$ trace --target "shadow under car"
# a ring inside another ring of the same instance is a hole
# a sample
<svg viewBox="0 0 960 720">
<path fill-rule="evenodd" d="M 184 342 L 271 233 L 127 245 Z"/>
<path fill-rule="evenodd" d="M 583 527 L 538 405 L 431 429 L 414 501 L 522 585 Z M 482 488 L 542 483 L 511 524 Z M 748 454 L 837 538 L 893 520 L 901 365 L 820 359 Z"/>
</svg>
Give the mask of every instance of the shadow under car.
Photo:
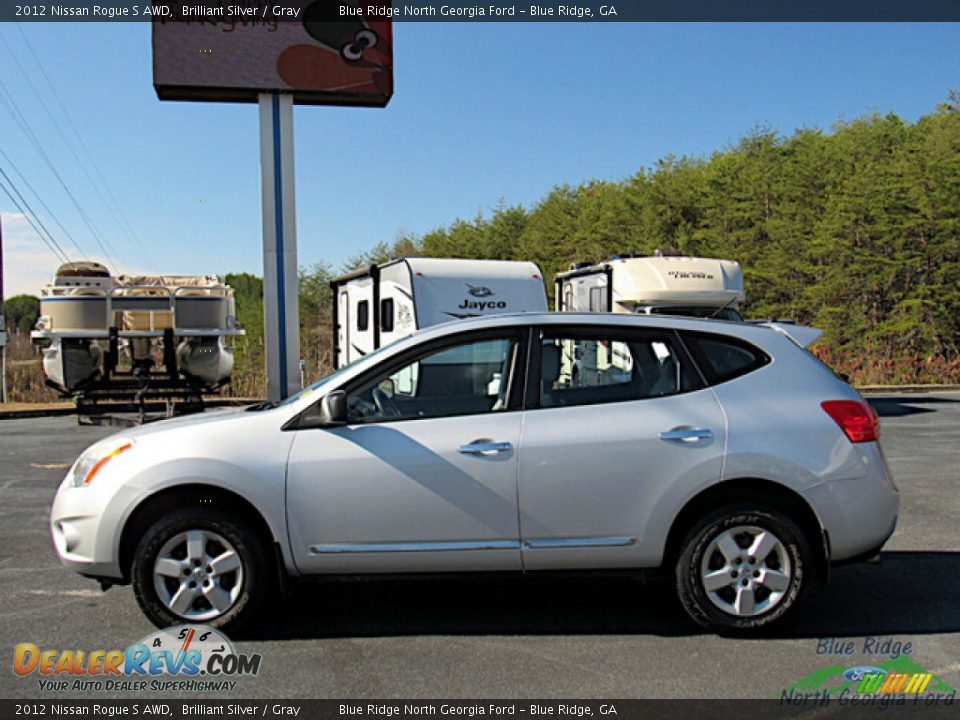
<svg viewBox="0 0 960 720">
<path fill-rule="evenodd" d="M 323 580 L 298 583 L 286 599 L 278 599 L 275 609 L 253 627 L 237 634 L 238 639 L 287 639 L 430 635 L 633 635 L 684 636 L 704 633 L 686 617 L 667 580 L 640 583 L 635 575 L 533 574 L 525 576 L 442 575 L 413 579 L 381 579 L 373 577 L 349 581 Z M 960 632 L 960 552 L 893 551 L 881 553 L 881 561 L 833 568 L 829 585 L 811 585 L 806 597 L 786 623 L 766 631 L 765 637 L 802 638 L 945 633 Z"/>
</svg>

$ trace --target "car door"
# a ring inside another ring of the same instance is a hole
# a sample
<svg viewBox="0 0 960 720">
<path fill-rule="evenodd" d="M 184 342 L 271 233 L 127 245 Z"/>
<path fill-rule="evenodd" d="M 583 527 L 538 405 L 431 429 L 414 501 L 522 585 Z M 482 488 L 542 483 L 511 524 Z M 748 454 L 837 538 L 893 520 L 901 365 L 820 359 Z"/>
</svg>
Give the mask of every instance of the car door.
<svg viewBox="0 0 960 720">
<path fill-rule="evenodd" d="M 674 332 L 571 324 L 544 328 L 533 340 L 519 472 L 519 491 L 524 565 L 527 570 L 658 566 L 667 531 L 677 511 L 689 496 L 721 477 L 726 425 L 722 409 L 696 370 Z"/>
<path fill-rule="evenodd" d="M 297 430 L 287 465 L 287 505 L 290 539 L 296 564 L 303 572 L 340 573 L 476 570 L 517 570 L 521 569 L 517 499 L 517 449 L 520 437 L 522 388 L 515 381 L 514 367 L 525 358 L 525 336 L 518 331 L 464 337 L 408 353 L 377 368 L 347 386 L 348 423 L 345 427 Z"/>
</svg>

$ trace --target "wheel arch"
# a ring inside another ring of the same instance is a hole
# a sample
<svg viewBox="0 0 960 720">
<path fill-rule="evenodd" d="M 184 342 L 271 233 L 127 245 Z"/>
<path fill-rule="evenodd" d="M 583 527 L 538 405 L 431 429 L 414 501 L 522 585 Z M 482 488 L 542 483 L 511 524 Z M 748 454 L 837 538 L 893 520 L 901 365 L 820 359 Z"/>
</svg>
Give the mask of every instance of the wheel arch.
<svg viewBox="0 0 960 720">
<path fill-rule="evenodd" d="M 814 509 L 799 493 L 780 483 L 760 478 L 738 478 L 711 485 L 690 499 L 676 516 L 668 532 L 663 555 L 662 569 L 670 572 L 681 552 L 684 539 L 699 519 L 722 505 L 739 502 L 755 504 L 759 507 L 782 512 L 790 517 L 804 533 L 813 555 L 817 578 L 825 582 L 829 576 L 829 537 Z"/>
<path fill-rule="evenodd" d="M 284 564 L 280 539 L 276 537 L 265 517 L 248 499 L 233 491 L 220 486 L 199 482 L 192 482 L 164 488 L 140 500 L 123 525 L 119 541 L 118 560 L 124 583 L 129 583 L 136 546 L 145 531 L 155 522 L 169 512 L 188 508 L 192 506 L 211 509 L 217 509 L 242 518 L 249 523 L 248 527 L 260 538 L 272 548 L 270 554 L 282 575 Z"/>
</svg>

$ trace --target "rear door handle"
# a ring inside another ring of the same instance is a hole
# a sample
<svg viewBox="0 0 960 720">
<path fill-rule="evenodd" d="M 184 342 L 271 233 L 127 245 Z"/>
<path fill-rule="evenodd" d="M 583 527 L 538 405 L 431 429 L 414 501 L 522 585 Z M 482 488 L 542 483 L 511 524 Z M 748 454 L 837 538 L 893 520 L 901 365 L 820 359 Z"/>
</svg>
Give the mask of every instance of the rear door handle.
<svg viewBox="0 0 960 720">
<path fill-rule="evenodd" d="M 709 439 L 713 437 L 713 433 L 710 429 L 700 428 L 674 428 L 674 429 L 660 432 L 659 436 L 661 440 L 674 441 L 678 441 L 690 443 L 703 439 Z"/>
<path fill-rule="evenodd" d="M 477 441 L 475 442 L 459 446 L 458 450 L 460 454 L 479 455 L 492 455 L 511 451 L 513 448 L 512 444 L 508 442 Z"/>
</svg>

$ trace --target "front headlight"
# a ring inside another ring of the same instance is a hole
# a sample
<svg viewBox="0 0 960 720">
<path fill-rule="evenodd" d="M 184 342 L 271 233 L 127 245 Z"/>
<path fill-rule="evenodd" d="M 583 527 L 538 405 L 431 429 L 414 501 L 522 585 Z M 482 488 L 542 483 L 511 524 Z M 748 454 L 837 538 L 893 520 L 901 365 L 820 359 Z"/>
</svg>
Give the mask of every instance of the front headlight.
<svg viewBox="0 0 960 720">
<path fill-rule="evenodd" d="M 99 471 L 111 460 L 122 453 L 134 447 L 134 441 L 130 439 L 120 438 L 105 444 L 98 444 L 84 453 L 74 465 L 72 472 L 72 482 L 75 487 L 79 487 L 89 485 Z"/>
</svg>

